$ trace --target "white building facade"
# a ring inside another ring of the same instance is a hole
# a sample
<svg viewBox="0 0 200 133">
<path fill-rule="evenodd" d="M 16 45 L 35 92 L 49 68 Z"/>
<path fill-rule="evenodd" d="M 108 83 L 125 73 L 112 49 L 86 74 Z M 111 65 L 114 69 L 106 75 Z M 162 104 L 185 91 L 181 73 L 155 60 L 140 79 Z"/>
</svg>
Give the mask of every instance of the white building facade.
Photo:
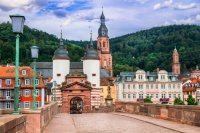
<svg viewBox="0 0 200 133">
<path fill-rule="evenodd" d="M 142 70 L 139 70 L 135 72 L 123 72 L 119 74 L 121 75 L 117 77 L 115 82 L 116 96 L 116 101 L 123 101 L 142 102 L 147 96 L 151 97 L 152 102 L 155 103 L 166 103 L 173 104 L 173 102 L 176 97 L 180 97 L 182 100 L 182 82 L 177 79 L 175 75 L 164 70 L 161 70 L 157 72 L 146 72 Z"/>
</svg>

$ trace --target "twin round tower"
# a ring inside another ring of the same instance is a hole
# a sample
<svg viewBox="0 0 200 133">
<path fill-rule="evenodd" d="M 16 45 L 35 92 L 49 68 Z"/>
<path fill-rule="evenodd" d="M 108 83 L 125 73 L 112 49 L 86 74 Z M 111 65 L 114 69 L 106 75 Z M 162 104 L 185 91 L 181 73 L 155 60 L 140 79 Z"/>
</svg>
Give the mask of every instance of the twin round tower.
<svg viewBox="0 0 200 133">
<path fill-rule="evenodd" d="M 105 24 L 105 17 L 103 13 L 102 11 L 102 14 L 100 18 L 101 22 L 101 24 L 98 30 L 97 46 L 97 50 L 93 48 L 92 34 L 91 32 L 89 48 L 87 49 L 86 50 L 84 57 L 82 57 L 83 65 L 83 73 L 87 75 L 87 79 L 91 84 L 93 88 L 99 88 L 100 86 L 100 69 L 103 68 L 107 71 L 108 75 L 112 77 L 112 56 L 110 52 L 109 39 L 108 34 L 108 30 Z M 68 54 L 68 52 L 64 47 L 63 45 L 62 32 L 61 35 L 59 47 L 54 53 L 54 55 L 52 59 L 53 61 L 53 81 L 57 81 L 57 86 L 61 86 L 63 84 L 61 83 L 65 81 L 65 76 L 70 73 L 70 58 Z"/>
</svg>

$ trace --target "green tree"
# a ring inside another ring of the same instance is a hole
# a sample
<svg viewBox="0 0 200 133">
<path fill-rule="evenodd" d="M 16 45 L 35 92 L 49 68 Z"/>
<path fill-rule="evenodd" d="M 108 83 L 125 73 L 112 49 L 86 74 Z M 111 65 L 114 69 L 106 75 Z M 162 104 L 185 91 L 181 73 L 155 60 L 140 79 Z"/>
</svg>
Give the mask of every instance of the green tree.
<svg viewBox="0 0 200 133">
<path fill-rule="evenodd" d="M 174 104 L 175 105 L 184 105 L 184 103 L 180 98 L 180 97 L 176 98 L 175 97 Z"/>
<path fill-rule="evenodd" d="M 196 105 L 195 98 L 193 98 L 191 94 L 189 94 L 187 100 L 188 105 Z"/>
<path fill-rule="evenodd" d="M 152 103 L 151 99 L 152 98 L 148 96 L 144 99 L 144 103 Z"/>
</svg>

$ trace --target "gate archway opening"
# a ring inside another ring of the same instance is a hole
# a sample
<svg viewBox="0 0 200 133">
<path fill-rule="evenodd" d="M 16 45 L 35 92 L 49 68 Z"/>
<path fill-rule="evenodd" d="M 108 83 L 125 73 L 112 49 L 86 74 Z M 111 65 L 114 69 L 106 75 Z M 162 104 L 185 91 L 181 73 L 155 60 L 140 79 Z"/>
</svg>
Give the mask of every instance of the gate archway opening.
<svg viewBox="0 0 200 133">
<path fill-rule="evenodd" d="M 83 100 L 79 97 L 75 97 L 71 99 L 70 102 L 70 114 L 81 114 L 83 110 Z"/>
</svg>

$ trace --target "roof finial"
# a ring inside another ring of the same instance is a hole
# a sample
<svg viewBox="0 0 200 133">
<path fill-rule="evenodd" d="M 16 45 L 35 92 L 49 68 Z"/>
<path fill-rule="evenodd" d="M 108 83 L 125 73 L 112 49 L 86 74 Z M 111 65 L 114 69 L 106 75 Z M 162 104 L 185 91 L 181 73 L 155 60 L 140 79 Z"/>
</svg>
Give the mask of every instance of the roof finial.
<svg viewBox="0 0 200 133">
<path fill-rule="evenodd" d="M 175 44 L 175 48 L 176 50 L 176 46 Z"/>
<path fill-rule="evenodd" d="M 63 43 L 62 34 L 62 25 L 60 25 L 61 29 L 60 35 L 61 33 L 60 42 L 60 47 L 63 47 Z"/>
<path fill-rule="evenodd" d="M 61 40 L 62 38 L 62 25 L 60 25 L 61 29 L 61 34 L 60 32 L 61 36 Z"/>
<path fill-rule="evenodd" d="M 93 48 L 92 35 L 92 31 L 91 29 L 90 36 L 90 48 Z"/>
<path fill-rule="evenodd" d="M 91 39 L 92 37 L 92 29 L 90 33 Z"/>
</svg>

